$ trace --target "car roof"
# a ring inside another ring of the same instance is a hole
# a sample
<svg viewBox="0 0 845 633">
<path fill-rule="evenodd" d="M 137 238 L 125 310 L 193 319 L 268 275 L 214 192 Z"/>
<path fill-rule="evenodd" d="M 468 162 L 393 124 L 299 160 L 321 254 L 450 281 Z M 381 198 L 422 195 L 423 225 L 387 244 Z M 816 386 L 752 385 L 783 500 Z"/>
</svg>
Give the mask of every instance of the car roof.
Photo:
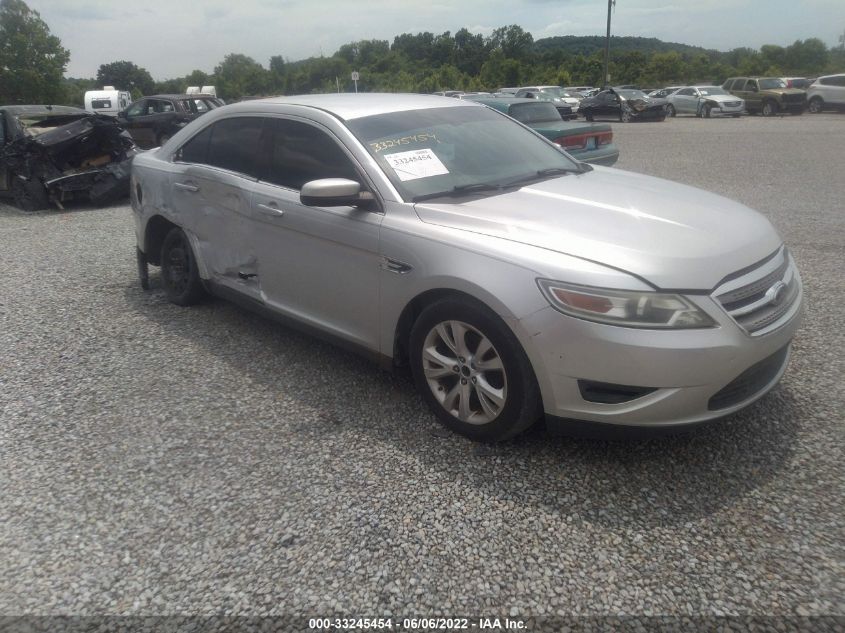
<svg viewBox="0 0 845 633">
<path fill-rule="evenodd" d="M 225 106 L 226 112 L 241 111 L 253 111 L 273 112 L 277 106 L 302 106 L 318 109 L 332 114 L 344 120 L 350 120 L 373 115 L 422 109 L 453 107 L 479 107 L 475 101 L 434 95 L 381 93 L 339 93 L 337 94 L 314 94 L 278 97 L 274 97 L 233 104 Z"/>
</svg>

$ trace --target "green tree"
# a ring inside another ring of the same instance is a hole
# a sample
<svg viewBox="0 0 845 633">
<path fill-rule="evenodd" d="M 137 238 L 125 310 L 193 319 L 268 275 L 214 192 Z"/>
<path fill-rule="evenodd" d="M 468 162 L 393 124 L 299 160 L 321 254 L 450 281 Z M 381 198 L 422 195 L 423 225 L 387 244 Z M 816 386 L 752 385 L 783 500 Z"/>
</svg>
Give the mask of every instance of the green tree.
<svg viewBox="0 0 845 633">
<path fill-rule="evenodd" d="M 30 9 L 23 0 L 0 0 L 0 103 L 59 103 L 66 99 L 66 90 L 63 84 L 63 75 L 70 57 L 69 51 L 61 46 L 61 40 L 52 34 L 38 12 Z"/>
<path fill-rule="evenodd" d="M 817 38 L 810 38 L 802 41 L 798 40 L 786 48 L 785 54 L 784 69 L 792 73 L 804 75 L 816 75 L 822 72 L 828 63 L 828 51 L 824 42 Z"/>
<path fill-rule="evenodd" d="M 454 35 L 454 55 L 455 59 L 454 63 L 461 72 L 474 76 L 479 74 L 482 66 L 487 57 L 487 49 L 484 41 L 484 37 L 480 34 L 472 34 L 467 28 L 462 28 Z"/>
<path fill-rule="evenodd" d="M 151 94 L 155 88 L 155 83 L 147 70 L 129 61 L 116 61 L 100 66 L 97 73 L 97 81 L 100 86 L 112 85 L 119 90 L 127 90 L 133 92 L 137 89 L 143 95 Z"/>
<path fill-rule="evenodd" d="M 270 76 L 267 70 L 252 58 L 242 54 L 232 53 L 225 56 L 224 60 L 214 69 L 214 74 L 218 96 L 230 101 L 235 101 L 246 95 L 263 95 L 270 87 Z"/>
<path fill-rule="evenodd" d="M 534 40 L 531 33 L 524 31 L 518 24 L 497 28 L 490 37 L 489 44 L 491 49 L 497 49 L 501 51 L 505 58 L 524 60 L 528 58 L 533 51 Z"/>
</svg>

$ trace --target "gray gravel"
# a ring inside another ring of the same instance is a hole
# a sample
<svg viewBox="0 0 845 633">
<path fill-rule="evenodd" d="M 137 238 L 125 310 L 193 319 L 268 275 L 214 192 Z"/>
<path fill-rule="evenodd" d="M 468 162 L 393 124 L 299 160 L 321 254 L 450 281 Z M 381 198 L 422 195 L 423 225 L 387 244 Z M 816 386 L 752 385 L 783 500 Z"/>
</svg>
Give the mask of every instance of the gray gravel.
<svg viewBox="0 0 845 633">
<path fill-rule="evenodd" d="M 843 615 L 843 320 L 845 233 L 843 210 L 845 115 L 707 120 L 688 118 L 613 127 L 623 156 L 618 166 L 696 185 L 736 198 L 770 216 L 793 251 L 805 280 L 808 309 L 790 368 L 781 386 L 756 406 L 693 434 L 657 440 L 614 443 L 549 437 L 542 428 L 496 448 L 478 445 L 442 430 L 423 406 L 407 377 L 383 373 L 365 361 L 218 300 L 187 310 L 167 304 L 158 286 L 146 294 L 136 282 L 132 215 L 128 206 L 26 214 L 0 204 L 0 608 L 0 614 L 112 614 L 509 615 L 632 614 Z"/>
</svg>

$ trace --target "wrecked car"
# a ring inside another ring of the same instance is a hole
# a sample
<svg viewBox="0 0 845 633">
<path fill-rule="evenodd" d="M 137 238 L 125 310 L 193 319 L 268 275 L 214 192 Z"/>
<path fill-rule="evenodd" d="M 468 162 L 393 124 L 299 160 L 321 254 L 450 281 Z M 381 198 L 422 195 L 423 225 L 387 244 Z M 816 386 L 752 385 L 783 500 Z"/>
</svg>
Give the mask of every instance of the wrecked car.
<svg viewBox="0 0 845 633">
<path fill-rule="evenodd" d="M 61 208 L 64 201 L 79 198 L 87 199 L 96 204 L 103 204 L 128 195 L 131 162 L 138 150 L 132 139 L 112 117 L 91 113 L 75 107 L 39 105 L 0 106 L 0 193 L 10 194 L 19 208 L 29 211 L 47 208 L 51 203 Z"/>
<path fill-rule="evenodd" d="M 610 119 L 626 122 L 637 120 L 650 120 L 663 121 L 667 114 L 666 107 L 668 103 L 666 99 L 649 97 L 641 90 L 617 88 L 609 88 L 592 97 L 586 98 L 580 103 L 580 111 L 589 122 L 597 118 Z"/>
</svg>

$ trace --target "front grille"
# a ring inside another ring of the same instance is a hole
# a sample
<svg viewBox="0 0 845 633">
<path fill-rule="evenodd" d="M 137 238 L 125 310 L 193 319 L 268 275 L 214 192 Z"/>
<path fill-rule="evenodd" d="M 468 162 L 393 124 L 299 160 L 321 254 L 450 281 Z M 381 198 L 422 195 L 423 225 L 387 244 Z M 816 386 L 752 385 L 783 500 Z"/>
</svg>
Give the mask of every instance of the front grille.
<svg viewBox="0 0 845 633">
<path fill-rule="evenodd" d="M 805 94 L 787 94 L 782 96 L 785 103 L 800 103 L 804 102 L 805 98 Z"/>
<path fill-rule="evenodd" d="M 800 282 L 794 263 L 784 247 L 775 256 L 752 270 L 721 285 L 714 293 L 715 299 L 736 322 L 749 334 L 761 334 L 777 327 L 787 320 L 800 296 Z"/>
<path fill-rule="evenodd" d="M 789 346 L 787 345 L 771 356 L 757 363 L 749 368 L 711 397 L 708 403 L 708 410 L 717 410 L 727 408 L 749 399 L 769 384 L 779 373 L 787 359 Z"/>
<path fill-rule="evenodd" d="M 724 106 L 727 107 L 739 107 L 741 102 L 739 101 L 727 101 L 729 102 L 724 102 Z"/>
</svg>

